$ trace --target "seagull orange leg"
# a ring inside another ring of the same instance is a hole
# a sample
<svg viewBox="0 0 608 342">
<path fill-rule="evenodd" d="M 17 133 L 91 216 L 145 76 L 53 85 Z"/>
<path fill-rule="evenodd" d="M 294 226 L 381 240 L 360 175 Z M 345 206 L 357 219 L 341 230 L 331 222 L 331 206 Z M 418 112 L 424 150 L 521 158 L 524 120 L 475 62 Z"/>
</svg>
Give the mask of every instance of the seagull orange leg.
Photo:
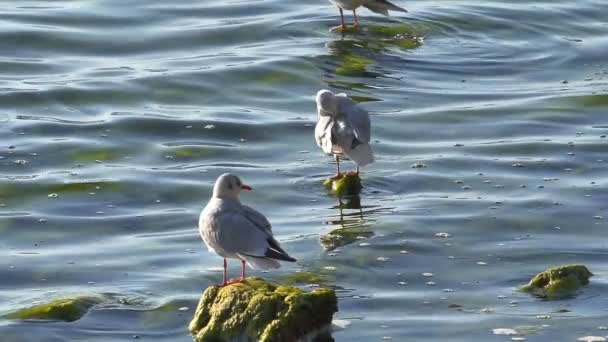
<svg viewBox="0 0 608 342">
<path fill-rule="evenodd" d="M 346 26 L 344 20 L 343 12 L 342 8 L 339 8 L 341 23 L 341 25 L 342 29 L 346 29 Z"/>
<path fill-rule="evenodd" d="M 242 270 L 241 277 L 241 281 L 244 281 L 246 277 L 246 272 L 245 274 L 246 269 L 245 260 L 241 260 Z"/>
<path fill-rule="evenodd" d="M 354 21 L 355 21 L 354 26 L 355 29 L 359 27 L 359 25 L 357 16 L 356 11 L 357 10 L 353 9 Z"/>
</svg>

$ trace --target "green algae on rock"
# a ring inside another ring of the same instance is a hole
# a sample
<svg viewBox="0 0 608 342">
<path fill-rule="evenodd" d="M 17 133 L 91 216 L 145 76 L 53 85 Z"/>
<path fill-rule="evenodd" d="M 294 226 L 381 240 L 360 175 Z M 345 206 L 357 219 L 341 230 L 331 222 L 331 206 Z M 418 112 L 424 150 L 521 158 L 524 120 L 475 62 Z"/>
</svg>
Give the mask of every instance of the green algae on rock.
<svg viewBox="0 0 608 342">
<path fill-rule="evenodd" d="M 259 278 L 247 278 L 244 282 L 230 285 L 224 287 L 212 286 L 206 289 L 198 304 L 195 314 L 190 324 L 189 329 L 197 342 L 227 342 L 232 340 L 269 342 L 280 341 L 295 341 L 304 337 L 318 334 L 314 341 L 334 341 L 329 334 L 328 329 L 331 325 L 333 314 L 338 311 L 336 294 L 332 289 L 317 289 L 308 293 L 296 287 L 288 286 L 278 286 Z"/>
<path fill-rule="evenodd" d="M 5 319 L 18 320 L 28 320 L 32 319 L 49 320 L 54 320 L 70 322 L 78 320 L 82 317 L 95 305 L 101 303 L 101 298 L 92 296 L 79 296 L 81 297 L 67 298 L 54 300 L 48 303 L 35 305 L 15 311 L 4 316 Z"/>
<path fill-rule="evenodd" d="M 538 274 L 528 284 L 521 287 L 522 291 L 530 293 L 540 297 L 552 300 L 559 299 L 571 296 L 577 292 L 581 287 L 589 284 L 589 278 L 594 275 L 583 265 L 568 265 L 559 267 L 552 268 Z"/>
<path fill-rule="evenodd" d="M 326 179 L 323 183 L 324 186 L 332 191 L 335 195 L 340 196 L 351 196 L 358 195 L 362 188 L 361 181 L 359 175 L 353 172 L 348 172 L 350 173 L 345 173 Z"/>
</svg>

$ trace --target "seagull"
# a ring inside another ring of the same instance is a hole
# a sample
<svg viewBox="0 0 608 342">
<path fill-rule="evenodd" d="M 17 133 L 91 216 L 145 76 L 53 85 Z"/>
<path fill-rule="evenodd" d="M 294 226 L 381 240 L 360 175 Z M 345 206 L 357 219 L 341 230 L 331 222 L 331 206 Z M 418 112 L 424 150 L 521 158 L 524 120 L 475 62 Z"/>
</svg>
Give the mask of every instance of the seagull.
<svg viewBox="0 0 608 342">
<path fill-rule="evenodd" d="M 239 195 L 242 190 L 253 190 L 250 186 L 243 184 L 240 178 L 234 174 L 225 173 L 220 176 L 215 183 L 212 197 L 200 214 L 199 223 L 199 232 L 209 251 L 223 257 L 223 286 L 234 283 L 242 282 L 245 278 L 245 264 L 254 269 L 259 269 L 263 270 L 280 267 L 278 260 L 292 262 L 297 261 L 286 253 L 273 236 L 271 225 L 264 215 L 249 206 L 244 205 L 240 202 Z M 227 259 L 237 259 L 241 261 L 241 279 L 227 281 Z"/>
<path fill-rule="evenodd" d="M 354 17 L 354 28 L 358 28 L 359 26 L 356 10 L 358 7 L 363 6 L 367 8 L 373 12 L 389 16 L 389 10 L 404 12 L 408 12 L 405 9 L 393 4 L 386 0 L 328 0 L 337 6 L 340 12 L 341 22 L 341 26 L 344 30 L 346 27 L 344 20 L 343 10 L 352 10 Z"/>
<path fill-rule="evenodd" d="M 369 144 L 371 131 L 370 128 L 370 119 L 368 113 L 344 93 L 336 94 L 328 90 L 320 90 L 316 96 L 317 109 L 319 118 L 315 128 L 315 139 L 318 145 L 326 154 L 334 155 L 337 166 L 337 176 L 340 176 L 340 157 L 347 157 L 357 164 L 357 168 L 356 173 L 359 174 L 359 166 L 364 166 L 373 162 L 374 158 L 372 150 Z"/>
</svg>

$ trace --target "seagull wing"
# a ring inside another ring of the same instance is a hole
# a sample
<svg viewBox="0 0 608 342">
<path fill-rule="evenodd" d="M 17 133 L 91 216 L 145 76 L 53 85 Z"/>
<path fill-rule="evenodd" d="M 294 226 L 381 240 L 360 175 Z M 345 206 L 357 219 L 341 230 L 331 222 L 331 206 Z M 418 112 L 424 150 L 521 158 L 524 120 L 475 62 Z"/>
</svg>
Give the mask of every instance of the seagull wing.
<svg viewBox="0 0 608 342">
<path fill-rule="evenodd" d="M 389 10 L 404 12 L 408 12 L 405 9 L 393 4 L 386 0 L 368 0 L 364 2 L 363 6 L 376 13 L 382 14 L 388 17 L 389 13 Z"/>
<path fill-rule="evenodd" d="M 260 229 L 267 233 L 267 234 L 272 236 L 272 227 L 270 223 L 263 214 L 252 208 L 246 205 L 242 205 L 243 215 L 255 226 Z"/>
<path fill-rule="evenodd" d="M 371 125 L 368 112 L 359 106 L 356 102 L 349 98 L 344 94 L 338 94 L 339 98 L 339 111 L 344 115 L 344 119 L 354 132 L 355 136 L 360 143 L 369 143 L 371 136 Z"/>
<path fill-rule="evenodd" d="M 214 244 L 221 247 L 221 249 L 229 253 L 241 255 L 256 258 L 268 258 L 286 261 L 296 261 L 291 257 L 281 248 L 279 244 L 274 238 L 270 229 L 270 225 L 263 215 L 252 208 L 248 207 L 242 211 L 230 210 L 225 211 L 216 216 L 215 221 L 217 228 L 208 233 L 208 238 L 213 240 Z"/>
<path fill-rule="evenodd" d="M 325 153 L 330 154 L 332 153 L 332 132 L 334 125 L 334 121 L 331 117 L 325 116 L 320 116 L 318 121 L 315 127 L 315 139 L 317 144 Z"/>
</svg>

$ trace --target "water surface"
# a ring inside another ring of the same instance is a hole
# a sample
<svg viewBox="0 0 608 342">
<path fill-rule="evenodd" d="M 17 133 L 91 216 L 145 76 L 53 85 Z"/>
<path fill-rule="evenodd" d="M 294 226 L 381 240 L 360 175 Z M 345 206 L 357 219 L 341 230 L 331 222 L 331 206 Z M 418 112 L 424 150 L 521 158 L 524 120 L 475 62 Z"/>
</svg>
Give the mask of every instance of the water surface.
<svg viewBox="0 0 608 342">
<path fill-rule="evenodd" d="M 217 176 L 230 170 L 256 189 L 242 198 L 268 216 L 280 241 L 300 262 L 260 276 L 276 279 L 300 270 L 321 273 L 340 295 L 338 318 L 351 324 L 333 334 L 337 341 L 508 341 L 513 336 L 493 335 L 494 328 L 514 328 L 529 341 L 572 341 L 587 335 L 606 336 L 608 279 L 606 231 L 607 206 L 608 62 L 608 3 L 598 0 L 564 1 L 401 1 L 410 13 L 386 18 L 362 10 L 362 32 L 342 34 L 329 30 L 339 22 L 338 11 L 323 1 L 304 3 L 295 0 L 219 1 L 98 1 L 2 1 L 0 12 L 0 189 L 0 312 L 5 312 L 40 301 L 75 294 L 103 294 L 107 299 L 76 323 L 1 321 L 0 328 L 5 341 L 125 341 L 138 337 L 146 341 L 191 341 L 186 328 L 202 290 L 221 279 L 221 259 L 207 252 L 197 234 L 196 221 Z M 344 91 L 358 99 L 371 112 L 376 163 L 364 169 L 360 209 L 343 208 L 320 184 L 336 167 L 314 144 L 313 129 L 316 116 L 313 95 L 322 88 Z M 531 275 L 552 266 L 583 262 L 595 275 L 590 286 L 573 299 L 548 303 L 516 291 Z M 360 239 L 331 251 L 323 250 L 318 237 L 344 227 L 361 230 Z M 229 270 L 237 276 L 239 266 L 234 262 Z"/>
</svg>

